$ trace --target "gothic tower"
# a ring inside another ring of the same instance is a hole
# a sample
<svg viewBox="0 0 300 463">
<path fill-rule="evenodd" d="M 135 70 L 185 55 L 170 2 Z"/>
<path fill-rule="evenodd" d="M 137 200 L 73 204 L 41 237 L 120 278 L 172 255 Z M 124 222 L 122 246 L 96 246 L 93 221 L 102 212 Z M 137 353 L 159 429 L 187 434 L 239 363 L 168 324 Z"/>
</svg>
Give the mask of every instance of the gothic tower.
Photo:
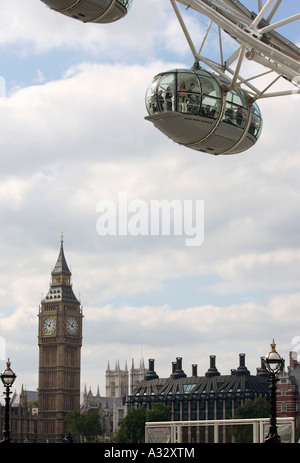
<svg viewBox="0 0 300 463">
<path fill-rule="evenodd" d="M 127 361 L 125 364 L 125 369 L 123 370 L 120 369 L 119 361 L 117 360 L 116 365 L 114 370 L 110 369 L 109 361 L 107 366 L 106 375 L 106 397 L 122 398 L 123 396 L 128 394 L 128 374 Z"/>
<path fill-rule="evenodd" d="M 125 369 L 121 371 L 120 367 L 119 360 L 116 362 L 115 369 L 111 369 L 109 362 L 107 367 L 106 374 L 106 397 L 110 397 L 123 398 L 124 395 L 132 394 L 135 387 L 140 381 L 144 380 L 145 376 L 149 370 L 145 368 L 143 356 L 141 357 L 140 364 L 139 368 L 135 368 L 134 359 L 132 359 L 132 366 L 130 372 L 128 372 L 127 363 L 126 361 L 125 365 Z"/>
<path fill-rule="evenodd" d="M 60 435 L 67 432 L 66 413 L 80 410 L 80 375 L 82 332 L 82 307 L 73 292 L 71 281 L 71 274 L 64 255 L 63 238 L 61 238 L 61 245 L 59 255 L 51 276 L 50 288 L 46 297 L 42 300 L 39 312 L 38 344 L 39 348 L 39 380 L 38 397 L 39 419 L 39 436 L 41 442 L 58 442 Z"/>
</svg>

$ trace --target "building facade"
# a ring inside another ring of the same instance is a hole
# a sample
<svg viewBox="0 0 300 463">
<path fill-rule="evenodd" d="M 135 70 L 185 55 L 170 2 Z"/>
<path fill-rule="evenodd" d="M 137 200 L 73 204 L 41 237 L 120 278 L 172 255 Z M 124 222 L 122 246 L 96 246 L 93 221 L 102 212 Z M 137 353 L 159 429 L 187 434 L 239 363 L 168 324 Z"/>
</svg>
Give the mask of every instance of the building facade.
<svg viewBox="0 0 300 463">
<path fill-rule="evenodd" d="M 12 440 L 13 442 L 24 443 L 38 443 L 38 410 L 37 406 L 38 396 L 38 391 L 28 391 L 22 386 L 20 394 L 16 392 L 13 393 L 11 399 L 11 424 L 10 429 Z M 0 420 L 1 426 L 4 418 L 4 407 L 1 406 Z"/>
<path fill-rule="evenodd" d="M 277 392 L 277 417 L 295 417 L 295 426 L 298 426 L 300 422 L 300 362 L 298 362 L 296 352 L 289 352 L 289 365 L 286 371 L 284 370 L 278 375 Z"/>
<path fill-rule="evenodd" d="M 154 359 L 149 360 L 149 370 L 144 380 L 140 382 L 131 395 L 129 395 L 126 402 L 129 410 L 140 407 L 151 408 L 153 403 L 159 402 L 171 407 L 172 421 L 193 420 L 228 419 L 233 417 L 236 409 L 244 404 L 246 400 L 262 396 L 270 399 L 269 381 L 269 376 L 262 360 L 256 375 L 251 375 L 245 364 L 245 354 L 240 354 L 240 362 L 238 368 L 231 370 L 231 375 L 221 375 L 217 369 L 215 356 L 210 356 L 210 365 L 204 376 L 197 376 L 197 365 L 192 365 L 192 375 L 188 377 L 182 368 L 182 360 L 179 356 L 172 364 L 172 372 L 169 378 L 159 378 L 154 369 Z"/>
</svg>

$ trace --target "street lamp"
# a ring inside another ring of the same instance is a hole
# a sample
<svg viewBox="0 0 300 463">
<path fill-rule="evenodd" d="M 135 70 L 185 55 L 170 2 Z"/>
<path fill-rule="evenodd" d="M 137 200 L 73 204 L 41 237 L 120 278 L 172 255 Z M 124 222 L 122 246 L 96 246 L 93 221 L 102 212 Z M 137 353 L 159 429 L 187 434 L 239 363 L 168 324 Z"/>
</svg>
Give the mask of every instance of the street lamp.
<svg viewBox="0 0 300 463">
<path fill-rule="evenodd" d="M 7 443 L 11 442 L 10 435 L 9 417 L 9 413 L 10 409 L 9 408 L 10 396 L 11 392 L 10 389 L 14 382 L 16 378 L 16 377 L 15 373 L 11 370 L 10 366 L 11 364 L 9 358 L 6 365 L 8 365 L 7 366 L 0 376 L 4 386 L 6 388 L 5 405 L 5 425 L 3 435 L 4 437 L 2 441 L 0 441 L 2 443 Z"/>
<path fill-rule="evenodd" d="M 276 345 L 273 338 L 273 342 L 271 344 L 271 350 L 265 358 L 265 365 L 271 377 L 271 412 L 270 425 L 269 432 L 265 439 L 265 443 L 280 443 L 281 441 L 280 437 L 277 433 L 276 416 L 276 391 L 277 387 L 276 384 L 277 380 L 276 375 L 280 371 L 283 360 L 280 356 L 275 349 Z"/>
</svg>

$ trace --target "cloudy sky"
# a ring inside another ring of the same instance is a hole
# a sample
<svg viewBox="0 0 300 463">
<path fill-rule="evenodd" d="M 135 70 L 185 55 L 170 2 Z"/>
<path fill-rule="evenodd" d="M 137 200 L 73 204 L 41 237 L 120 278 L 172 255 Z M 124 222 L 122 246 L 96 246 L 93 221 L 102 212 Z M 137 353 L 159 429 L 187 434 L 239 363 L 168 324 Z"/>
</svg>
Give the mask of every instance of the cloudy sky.
<svg viewBox="0 0 300 463">
<path fill-rule="evenodd" d="M 287 360 L 289 351 L 300 346 L 299 294 L 299 170 L 300 166 L 299 99 L 293 96 L 263 100 L 260 105 L 264 121 L 263 132 L 256 146 L 240 155 L 217 157 L 180 147 L 146 121 L 145 92 L 153 77 L 159 72 L 177 67 L 192 67 L 193 58 L 168 0 L 135 1 L 127 18 L 110 25 L 84 24 L 50 11 L 40 0 L 2 0 L 0 15 L 0 128 L 0 243 L 1 249 L 0 270 L 0 356 L 3 367 L 8 356 L 17 375 L 16 388 L 36 389 L 38 385 L 38 307 L 49 286 L 51 272 L 58 256 L 62 230 L 66 258 L 73 275 L 73 289 L 82 302 L 84 315 L 82 358 L 82 384 L 105 395 L 105 372 L 108 360 L 113 367 L 117 359 L 124 366 L 126 361 L 154 358 L 156 372 L 161 377 L 170 376 L 172 360 L 183 356 L 183 369 L 190 375 L 192 363 L 198 364 L 198 374 L 203 375 L 209 367 L 209 355 L 214 353 L 219 371 L 225 375 L 238 366 L 239 353 L 245 353 L 247 367 L 254 375 L 274 336 L 279 353 Z M 128 203 L 149 205 L 154 200 L 204 202 L 204 240 L 202 246 L 185 246 L 185 236 L 147 236 L 115 235 L 99 236 L 97 225 L 100 215 L 99 204 L 110 200 L 118 208 L 120 196 L 126 196 Z M 201 44 L 206 18 L 191 14 L 188 20 L 189 27 Z M 279 31 L 300 46 L 299 23 Z M 298 12 L 296 2 L 283 2 L 292 9 L 287 14 Z M 212 37 L 209 52 L 214 53 L 215 41 Z"/>
</svg>

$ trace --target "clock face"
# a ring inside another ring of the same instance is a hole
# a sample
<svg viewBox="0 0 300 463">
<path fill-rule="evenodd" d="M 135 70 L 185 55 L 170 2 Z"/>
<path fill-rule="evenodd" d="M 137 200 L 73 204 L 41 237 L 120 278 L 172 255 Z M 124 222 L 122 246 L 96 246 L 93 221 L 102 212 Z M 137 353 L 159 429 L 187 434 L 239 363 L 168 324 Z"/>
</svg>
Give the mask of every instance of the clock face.
<svg viewBox="0 0 300 463">
<path fill-rule="evenodd" d="M 76 319 L 72 317 L 67 320 L 67 330 L 69 334 L 74 335 L 78 332 L 78 323 Z"/>
<path fill-rule="evenodd" d="M 49 316 L 50 317 L 45 318 L 43 322 L 43 332 L 48 335 L 52 334 L 55 331 L 56 323 L 55 319 L 53 317 Z"/>
</svg>

